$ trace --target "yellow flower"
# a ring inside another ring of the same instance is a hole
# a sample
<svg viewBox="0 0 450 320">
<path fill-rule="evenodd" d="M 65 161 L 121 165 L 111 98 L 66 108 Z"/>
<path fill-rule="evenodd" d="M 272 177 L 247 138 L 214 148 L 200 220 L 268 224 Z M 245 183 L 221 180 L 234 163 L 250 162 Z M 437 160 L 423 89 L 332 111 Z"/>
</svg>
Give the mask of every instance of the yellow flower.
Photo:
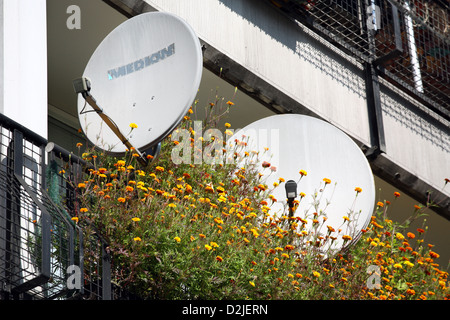
<svg viewBox="0 0 450 320">
<path fill-rule="evenodd" d="M 232 106 L 234 105 L 234 103 L 230 101 L 226 101 L 228 102 L 225 104 Z"/>
<path fill-rule="evenodd" d="M 79 219 L 78 217 L 73 217 L 70 219 L 76 223 L 78 223 Z"/>
<path fill-rule="evenodd" d="M 331 182 L 331 180 L 327 178 L 325 178 L 322 180 L 326 183 L 324 184 L 330 184 Z"/>
<path fill-rule="evenodd" d="M 219 247 L 219 245 L 215 242 L 210 242 L 211 247 Z"/>
<path fill-rule="evenodd" d="M 319 276 L 320 278 L 320 273 L 316 271 L 314 271 L 313 274 L 313 276 L 318 278 Z"/>
<path fill-rule="evenodd" d="M 125 166 L 126 162 L 123 160 L 118 160 L 116 164 L 117 164 L 117 166 L 121 167 Z"/>
<path fill-rule="evenodd" d="M 86 208 L 80 208 L 80 212 L 84 213 L 88 212 L 88 209 Z"/>
<path fill-rule="evenodd" d="M 78 186 L 78 188 L 85 188 L 86 187 L 85 183 L 79 183 Z"/>
<path fill-rule="evenodd" d="M 404 238 L 404 236 L 400 233 L 396 233 L 396 235 L 395 235 L 398 240 L 403 240 Z"/>
<path fill-rule="evenodd" d="M 169 206 L 167 207 L 176 208 L 176 204 L 172 203 L 171 203 L 167 205 Z"/>
<path fill-rule="evenodd" d="M 138 127 L 137 124 L 133 123 L 131 123 L 129 124 L 130 128 L 135 129 Z"/>
<path fill-rule="evenodd" d="M 253 281 L 249 281 L 249 284 L 253 286 L 254 287 L 255 287 L 255 283 Z"/>
<path fill-rule="evenodd" d="M 228 128 L 232 127 L 231 126 L 231 124 L 229 123 L 225 123 L 225 127 Z"/>
<path fill-rule="evenodd" d="M 307 174 L 308 173 L 304 170 L 300 170 L 299 172 L 301 176 L 306 176 Z"/>
<path fill-rule="evenodd" d="M 401 264 L 397 263 L 393 265 L 394 267 L 395 268 L 402 269 L 402 268 Z"/>
<path fill-rule="evenodd" d="M 164 168 L 160 166 L 156 166 L 158 167 L 154 168 L 158 171 L 163 172 L 164 170 Z"/>
<path fill-rule="evenodd" d="M 205 247 L 208 251 L 212 249 L 212 247 L 210 245 L 206 244 L 205 243 Z"/>
<path fill-rule="evenodd" d="M 132 218 L 132 221 L 137 222 L 141 221 L 140 220 L 140 218 L 136 217 Z"/>
<path fill-rule="evenodd" d="M 174 236 L 174 240 L 179 243 L 181 240 L 177 235 L 175 238 Z"/>
<path fill-rule="evenodd" d="M 142 241 L 141 240 L 141 238 L 140 237 L 136 237 L 132 239 L 136 242 Z"/>
<path fill-rule="evenodd" d="M 221 195 L 218 199 L 219 202 L 226 202 L 227 199 L 225 199 L 227 198 Z"/>
</svg>

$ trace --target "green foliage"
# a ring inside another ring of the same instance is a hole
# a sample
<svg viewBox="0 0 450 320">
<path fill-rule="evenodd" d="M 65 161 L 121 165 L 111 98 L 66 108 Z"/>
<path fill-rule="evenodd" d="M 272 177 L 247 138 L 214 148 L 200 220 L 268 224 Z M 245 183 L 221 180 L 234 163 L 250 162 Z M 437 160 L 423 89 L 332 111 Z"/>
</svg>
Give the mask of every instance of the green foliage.
<svg viewBox="0 0 450 320">
<path fill-rule="evenodd" d="M 161 156 L 145 169 L 139 167 L 132 149 L 122 159 L 114 158 L 95 150 L 88 150 L 82 155 L 95 166 L 81 182 L 72 182 L 79 192 L 80 213 L 74 220 L 87 221 L 107 240 L 112 260 L 114 282 L 145 299 L 419 299 L 443 299 L 449 297 L 447 273 L 439 270 L 434 260 L 438 255 L 422 242 L 424 230 L 403 235 L 406 227 L 387 219 L 387 203 L 379 203 L 370 223 L 357 243 L 338 253 L 329 256 L 322 249 L 333 240 L 329 234 L 319 237 L 304 218 L 272 215 L 267 200 L 275 187 L 283 187 L 283 180 L 276 186 L 270 188 L 260 182 L 259 169 L 251 165 L 240 167 L 236 164 L 174 164 L 171 158 L 171 151 L 176 142 L 170 136 L 162 142 Z M 380 287 L 369 289 L 367 268 L 372 265 L 378 267 Z M 190 130 L 195 138 L 188 113 L 180 127 Z M 314 218 L 320 226 L 326 221 L 321 214 L 315 214 Z M 218 114 L 211 111 L 218 101 L 205 108 L 209 114 Z M 416 208 L 414 215 L 418 216 L 427 208 Z M 226 115 L 230 103 L 217 113 Z M 248 151 L 248 158 L 259 156 Z M 85 228 L 85 233 L 94 232 L 91 228 Z"/>
</svg>

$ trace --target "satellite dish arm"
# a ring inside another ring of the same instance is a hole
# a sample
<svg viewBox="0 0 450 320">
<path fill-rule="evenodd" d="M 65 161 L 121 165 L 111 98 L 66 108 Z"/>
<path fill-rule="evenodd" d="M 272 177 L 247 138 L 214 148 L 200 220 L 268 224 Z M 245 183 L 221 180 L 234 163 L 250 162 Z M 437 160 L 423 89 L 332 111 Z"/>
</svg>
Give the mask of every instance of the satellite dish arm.
<svg viewBox="0 0 450 320">
<path fill-rule="evenodd" d="M 107 116 L 99 106 L 94 98 L 90 93 L 90 81 L 86 78 L 80 78 L 73 81 L 74 87 L 76 93 L 80 93 L 86 101 L 102 119 L 109 127 L 125 146 L 130 150 L 134 150 L 139 156 L 137 159 L 142 166 L 147 166 L 148 162 L 138 149 L 133 147 L 133 146 L 126 137 L 122 134 L 120 130 L 114 121 L 108 116 Z"/>
</svg>

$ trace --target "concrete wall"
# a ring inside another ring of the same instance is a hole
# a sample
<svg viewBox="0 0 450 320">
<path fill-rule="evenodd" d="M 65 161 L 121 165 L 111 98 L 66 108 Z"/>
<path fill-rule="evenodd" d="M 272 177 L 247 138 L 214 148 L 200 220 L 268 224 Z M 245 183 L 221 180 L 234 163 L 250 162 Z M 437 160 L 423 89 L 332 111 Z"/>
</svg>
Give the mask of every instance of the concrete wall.
<svg viewBox="0 0 450 320">
<path fill-rule="evenodd" d="M 344 131 L 362 146 L 371 147 L 373 139 L 371 132 L 370 113 L 367 106 L 364 72 L 362 66 L 321 39 L 304 27 L 286 17 L 264 1 L 206 0 L 105 0 L 129 16 L 147 11 L 156 10 L 174 13 L 187 21 L 195 30 L 204 45 L 204 65 L 211 70 L 273 110 L 281 113 L 292 112 L 313 115 L 328 121 Z M 426 202 L 430 190 L 432 198 L 442 206 L 435 210 L 450 220 L 450 185 L 444 186 L 444 179 L 450 177 L 450 137 L 449 122 L 421 110 L 419 103 L 410 99 L 388 85 L 381 83 L 382 116 L 386 142 L 386 152 L 371 160 L 372 168 L 375 174 L 422 202 Z"/>
<path fill-rule="evenodd" d="M 47 138 L 47 53 L 46 0 L 0 0 L 0 112 L 43 137 Z"/>
</svg>

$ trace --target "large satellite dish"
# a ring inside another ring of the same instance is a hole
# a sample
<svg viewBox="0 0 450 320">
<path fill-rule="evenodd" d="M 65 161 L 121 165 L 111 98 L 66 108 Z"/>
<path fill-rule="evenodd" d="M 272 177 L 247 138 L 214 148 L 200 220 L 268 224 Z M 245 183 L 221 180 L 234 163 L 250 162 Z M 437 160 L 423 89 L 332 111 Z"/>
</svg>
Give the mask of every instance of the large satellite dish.
<svg viewBox="0 0 450 320">
<path fill-rule="evenodd" d="M 123 154 L 130 145 L 143 152 L 154 147 L 177 126 L 187 112 L 197 93 L 202 73 L 202 55 L 200 42 L 193 30 L 187 23 L 173 14 L 157 12 L 142 14 L 127 20 L 112 31 L 100 44 L 91 57 L 83 73 L 83 78 L 74 81 L 75 90 L 81 94 L 78 99 L 78 109 L 80 125 L 88 139 L 97 146 L 114 154 Z M 137 128 L 131 130 L 130 123 L 136 124 Z"/>
<path fill-rule="evenodd" d="M 231 147 L 246 148 L 248 155 L 243 152 L 238 152 L 238 163 L 255 165 L 262 175 L 261 182 L 271 189 L 274 182 L 279 183 L 281 177 L 287 182 L 291 180 L 298 182 L 296 200 L 301 202 L 293 215 L 308 221 L 307 225 L 312 231 L 315 212 L 320 214 L 319 222 L 322 228 L 313 232 L 326 234 L 329 226 L 335 229 L 334 235 L 336 239 L 330 249 L 340 249 L 343 245 L 356 241 L 369 222 L 374 209 L 375 191 L 373 176 L 368 161 L 358 146 L 342 131 L 326 122 L 309 116 L 288 114 L 271 116 L 257 121 L 236 132 L 228 141 Z M 282 183 L 270 192 L 277 201 L 272 203 L 271 198 L 267 199 L 271 215 L 279 217 L 289 214 L 285 187 Z M 349 235 L 354 240 L 345 242 L 341 235 Z M 344 215 L 350 218 L 350 223 L 343 219 Z M 322 224 L 323 215 L 328 219 Z M 360 187 L 362 191 L 358 193 L 355 189 Z M 307 174 L 302 177 L 300 170 Z M 330 183 L 326 183 L 323 179 L 329 179 Z M 306 194 L 302 199 L 301 193 Z M 244 147 L 243 142 L 248 144 Z"/>
</svg>

